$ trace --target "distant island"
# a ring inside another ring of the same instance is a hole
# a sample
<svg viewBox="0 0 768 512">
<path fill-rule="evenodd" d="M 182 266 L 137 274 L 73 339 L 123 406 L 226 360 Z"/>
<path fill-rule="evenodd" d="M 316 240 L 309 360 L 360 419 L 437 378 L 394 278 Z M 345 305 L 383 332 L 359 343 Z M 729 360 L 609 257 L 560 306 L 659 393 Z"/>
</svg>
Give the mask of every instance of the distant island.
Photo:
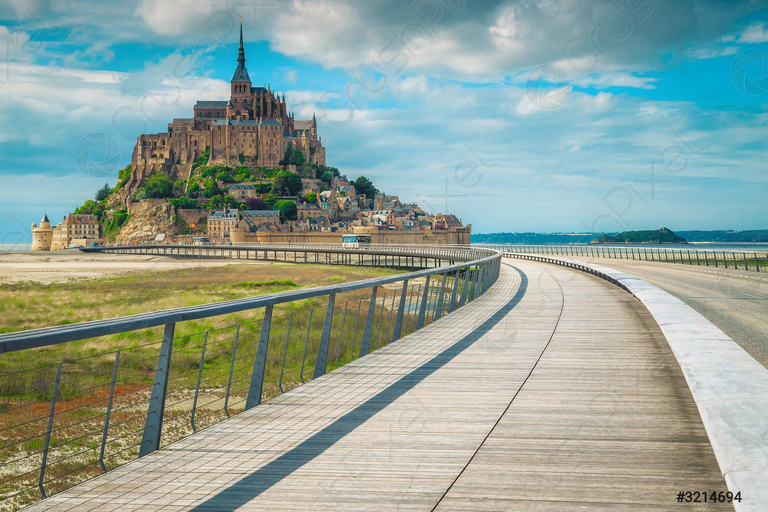
<svg viewBox="0 0 768 512">
<path fill-rule="evenodd" d="M 472 243 L 537 245 L 552 244 L 586 244 L 603 235 L 611 235 L 620 236 L 616 233 L 586 232 L 578 233 L 570 232 L 552 232 L 548 233 L 526 232 L 501 232 L 499 233 L 472 233 L 471 238 Z M 768 243 L 768 230 L 680 230 L 675 233 L 686 239 L 688 243 Z"/>
<path fill-rule="evenodd" d="M 684 244 L 688 243 L 686 239 L 677 235 L 666 227 L 655 230 L 627 231 L 614 235 L 602 235 L 590 242 L 590 244 L 620 244 L 624 243 L 629 244 Z"/>
</svg>

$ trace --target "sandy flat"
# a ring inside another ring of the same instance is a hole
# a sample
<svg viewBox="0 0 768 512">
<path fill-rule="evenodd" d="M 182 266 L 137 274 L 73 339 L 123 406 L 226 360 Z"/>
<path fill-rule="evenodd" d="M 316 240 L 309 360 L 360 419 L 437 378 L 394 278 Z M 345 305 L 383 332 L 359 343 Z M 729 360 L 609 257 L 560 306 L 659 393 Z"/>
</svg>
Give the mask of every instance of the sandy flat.
<svg viewBox="0 0 768 512">
<path fill-rule="evenodd" d="M 68 250 L 63 251 L 24 253 L 0 253 L 0 284 L 30 281 L 48 284 L 99 278 L 151 273 L 156 272 L 189 268 L 218 266 L 236 263 L 263 264 L 265 262 L 221 260 L 176 259 L 162 256 L 101 254 Z"/>
</svg>

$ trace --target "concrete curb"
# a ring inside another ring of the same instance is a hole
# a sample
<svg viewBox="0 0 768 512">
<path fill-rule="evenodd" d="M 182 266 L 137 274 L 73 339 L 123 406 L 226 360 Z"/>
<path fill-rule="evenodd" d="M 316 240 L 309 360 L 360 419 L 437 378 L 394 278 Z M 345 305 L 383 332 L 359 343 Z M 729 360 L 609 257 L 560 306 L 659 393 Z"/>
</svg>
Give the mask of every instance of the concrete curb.
<svg viewBox="0 0 768 512">
<path fill-rule="evenodd" d="M 564 266 L 596 275 L 626 290 L 643 303 L 661 328 L 682 370 L 696 404 L 728 489 L 735 493 L 740 491 L 743 501 L 733 503 L 736 511 L 768 511 L 768 370 L 758 362 L 721 330 L 684 302 L 656 286 L 622 272 L 603 266 L 566 258 L 506 253 L 505 257 L 532 260 Z"/>
</svg>

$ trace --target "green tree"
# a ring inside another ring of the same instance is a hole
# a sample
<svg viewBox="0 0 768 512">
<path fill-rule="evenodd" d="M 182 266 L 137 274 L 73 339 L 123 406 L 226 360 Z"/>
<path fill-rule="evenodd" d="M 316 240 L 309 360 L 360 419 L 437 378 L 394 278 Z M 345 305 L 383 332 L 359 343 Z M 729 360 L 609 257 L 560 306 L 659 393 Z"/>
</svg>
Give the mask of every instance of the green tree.
<svg viewBox="0 0 768 512">
<path fill-rule="evenodd" d="M 300 166 L 305 163 L 305 158 L 303 153 L 300 149 L 295 149 L 292 143 L 289 143 L 287 147 L 283 158 L 280 162 L 280 165 L 295 165 Z"/>
<path fill-rule="evenodd" d="M 234 181 L 229 171 L 225 170 L 221 170 L 216 174 L 216 178 L 224 183 L 230 183 Z"/>
<path fill-rule="evenodd" d="M 316 203 L 317 201 L 317 193 L 311 192 L 309 192 L 304 196 L 309 203 Z"/>
<path fill-rule="evenodd" d="M 84 204 L 80 207 L 76 208 L 74 212 L 76 214 L 92 214 L 98 204 L 93 200 L 86 200 Z"/>
<path fill-rule="evenodd" d="M 325 171 L 320 177 L 320 179 L 324 182 L 328 184 L 330 184 L 334 177 L 332 173 L 328 171 Z"/>
<path fill-rule="evenodd" d="M 131 172 L 131 166 L 129 165 L 124 168 L 118 171 L 118 182 L 115 188 L 116 190 L 121 188 L 127 183 L 130 178 Z"/>
<path fill-rule="evenodd" d="M 111 192 L 111 189 L 108 183 L 106 183 L 95 193 L 95 201 L 100 202 L 106 200 L 109 196 Z"/>
<path fill-rule="evenodd" d="M 202 193 L 204 197 L 209 198 L 217 195 L 221 195 L 223 192 L 218 185 L 215 179 L 209 177 L 203 180 L 202 189 Z"/>
<path fill-rule="evenodd" d="M 198 208 L 197 200 L 185 197 L 175 199 L 170 199 L 169 202 L 177 208 L 188 209 L 194 209 Z"/>
<path fill-rule="evenodd" d="M 167 198 L 173 196 L 173 191 L 174 183 L 169 176 L 161 172 L 152 172 L 145 180 L 144 186 L 147 198 Z"/>
<path fill-rule="evenodd" d="M 356 180 L 352 181 L 357 193 L 364 195 L 369 199 L 374 199 L 375 194 L 379 192 L 371 180 L 364 176 L 359 176 Z"/>
<path fill-rule="evenodd" d="M 273 180 L 272 193 L 281 196 L 296 196 L 301 192 L 302 186 L 301 177 L 298 175 L 289 171 L 282 171 L 276 175 Z"/>
<path fill-rule="evenodd" d="M 266 206 L 264 202 L 261 198 L 246 198 L 245 205 L 246 209 L 251 210 L 265 210 Z"/>
<path fill-rule="evenodd" d="M 292 201 L 284 200 L 282 201 L 277 201 L 274 206 L 280 213 L 281 221 L 292 220 L 297 220 L 297 209 L 296 204 Z"/>
</svg>

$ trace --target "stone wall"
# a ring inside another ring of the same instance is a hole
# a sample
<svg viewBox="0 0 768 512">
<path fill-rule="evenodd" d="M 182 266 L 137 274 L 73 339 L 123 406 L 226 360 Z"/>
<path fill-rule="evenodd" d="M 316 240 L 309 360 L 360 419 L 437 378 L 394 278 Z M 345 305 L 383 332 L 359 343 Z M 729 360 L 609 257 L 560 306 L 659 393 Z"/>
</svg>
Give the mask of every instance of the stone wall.
<svg viewBox="0 0 768 512">
<path fill-rule="evenodd" d="M 204 222 L 207 218 L 208 214 L 208 210 L 198 209 L 177 209 L 176 213 L 187 225 L 194 224 L 199 224 Z"/>
<path fill-rule="evenodd" d="M 143 200 L 135 201 L 132 200 L 128 201 L 127 208 L 128 214 L 132 216 L 144 213 L 158 206 L 166 203 L 166 200 L 162 199 L 147 199 Z"/>
<path fill-rule="evenodd" d="M 470 228 L 452 228 L 447 230 L 435 231 L 379 231 L 371 234 L 373 244 L 382 244 L 405 245 L 415 244 L 424 245 L 469 245 Z M 350 233 L 334 232 L 323 232 L 319 231 L 296 233 L 247 232 L 241 229 L 231 230 L 230 237 L 232 243 L 320 244 L 340 244 L 342 240 L 342 235 Z"/>
</svg>

